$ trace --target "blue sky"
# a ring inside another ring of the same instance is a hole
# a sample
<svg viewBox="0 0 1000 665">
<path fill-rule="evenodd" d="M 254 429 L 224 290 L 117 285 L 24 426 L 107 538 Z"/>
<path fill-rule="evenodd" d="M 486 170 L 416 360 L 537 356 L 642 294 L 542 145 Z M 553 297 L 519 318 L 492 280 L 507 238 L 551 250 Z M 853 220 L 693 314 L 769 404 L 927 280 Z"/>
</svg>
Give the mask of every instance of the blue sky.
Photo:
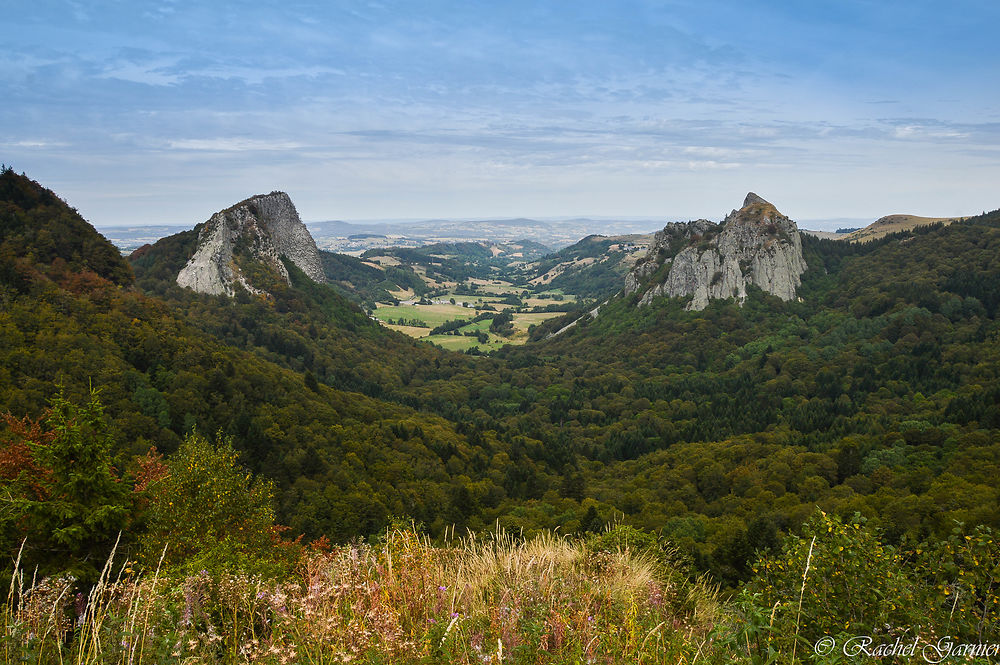
<svg viewBox="0 0 1000 665">
<path fill-rule="evenodd" d="M 670 219 L 722 216 L 753 189 L 795 219 L 875 217 L 900 211 L 936 216 L 975 213 L 1000 206 L 1000 55 L 995 46 L 1000 6 L 995 0 L 954 2 L 822 0 L 783 2 L 700 0 L 672 2 L 613 1 L 237 2 L 12 0 L 0 27 L 0 159 L 55 190 L 95 224 L 194 224 L 247 195 L 279 189 L 289 192 L 305 220 L 387 218 L 614 215 Z"/>
</svg>

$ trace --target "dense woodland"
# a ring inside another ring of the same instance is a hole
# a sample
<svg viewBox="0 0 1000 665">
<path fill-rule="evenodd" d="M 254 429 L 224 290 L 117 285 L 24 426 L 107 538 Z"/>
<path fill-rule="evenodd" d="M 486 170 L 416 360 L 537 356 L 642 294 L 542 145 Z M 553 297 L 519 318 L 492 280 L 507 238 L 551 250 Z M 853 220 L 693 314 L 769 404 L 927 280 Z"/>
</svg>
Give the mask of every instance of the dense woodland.
<svg viewBox="0 0 1000 665">
<path fill-rule="evenodd" d="M 121 530 L 120 552 L 153 569 L 168 536 L 199 513 L 215 515 L 166 558 L 172 566 L 237 565 L 272 574 L 304 543 L 378 538 L 392 524 L 408 524 L 435 540 L 450 532 L 503 530 L 528 536 L 551 529 L 583 539 L 618 523 L 676 552 L 691 577 L 704 574 L 728 593 L 770 593 L 795 581 L 774 571 L 802 556 L 796 537 L 816 529 L 818 509 L 834 530 L 864 524 L 871 552 L 937 552 L 957 534 L 1000 525 L 1000 322 L 1000 211 L 859 245 L 802 236 L 808 270 L 795 303 L 753 290 L 744 306 L 717 300 L 701 313 L 684 311 L 684 301 L 662 298 L 640 309 L 634 297 L 613 296 L 600 311 L 559 336 L 543 339 L 578 313 L 540 326 L 535 342 L 477 357 L 443 351 L 382 328 L 333 286 L 314 284 L 288 262 L 293 284 L 274 289 L 271 297 L 210 297 L 179 289 L 172 280 L 196 243 L 196 231 L 162 240 L 125 260 L 56 195 L 8 169 L 0 177 L 0 408 L 0 482 L 5 494 L 0 528 L 7 577 L 24 542 L 20 564 L 47 574 L 69 569 L 80 579 L 93 581 Z M 325 258 L 327 269 L 363 271 L 357 264 Z M 995 544 L 988 530 L 975 536 L 994 557 Z M 199 495 L 207 485 L 228 488 L 225 497 Z M 933 576 L 958 575 L 939 557 Z M 926 580 L 932 575 L 919 565 L 906 574 Z M 978 592 L 995 594 L 994 583 L 982 583 Z"/>
</svg>

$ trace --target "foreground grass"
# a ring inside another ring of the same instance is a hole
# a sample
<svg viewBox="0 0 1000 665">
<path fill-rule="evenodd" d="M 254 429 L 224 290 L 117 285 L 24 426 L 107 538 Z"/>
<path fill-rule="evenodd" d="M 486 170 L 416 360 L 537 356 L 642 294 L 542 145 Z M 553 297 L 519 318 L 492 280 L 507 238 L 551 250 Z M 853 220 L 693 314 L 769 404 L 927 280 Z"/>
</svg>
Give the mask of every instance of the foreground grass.
<svg viewBox="0 0 1000 665">
<path fill-rule="evenodd" d="M 709 658 L 711 633 L 720 620 L 720 607 L 710 589 L 672 573 L 664 564 L 627 550 L 595 551 L 549 534 L 524 543 L 501 534 L 486 541 L 471 539 L 451 547 L 434 547 L 410 531 L 396 531 L 379 546 L 355 545 L 310 553 L 291 578 L 272 582 L 246 575 L 200 573 L 184 576 L 155 572 L 142 575 L 109 569 L 87 598 L 75 593 L 72 578 L 60 578 L 26 583 L 24 577 L 15 578 L 2 617 L 0 659 L 5 663 L 502 663 L 677 663 Z"/>
</svg>

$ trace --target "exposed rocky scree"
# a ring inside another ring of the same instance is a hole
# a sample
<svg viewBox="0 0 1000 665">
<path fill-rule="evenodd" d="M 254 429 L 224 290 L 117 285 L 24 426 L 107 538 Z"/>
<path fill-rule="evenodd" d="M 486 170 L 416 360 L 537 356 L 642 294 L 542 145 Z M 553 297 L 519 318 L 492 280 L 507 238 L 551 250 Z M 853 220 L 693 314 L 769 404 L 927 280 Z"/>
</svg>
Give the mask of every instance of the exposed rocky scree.
<svg viewBox="0 0 1000 665">
<path fill-rule="evenodd" d="M 801 241 L 795 222 L 783 215 L 770 203 L 750 192 L 739 210 L 734 210 L 719 224 L 704 220 L 682 223 L 671 223 L 657 233 L 646 257 L 626 277 L 624 295 L 641 292 L 640 306 L 648 304 L 657 296 L 692 297 L 688 310 L 703 310 L 711 299 L 735 298 L 741 304 L 746 298 L 747 285 L 752 284 L 784 300 L 792 300 L 806 266 L 802 254 Z"/>
<path fill-rule="evenodd" d="M 285 256 L 315 282 L 323 282 L 324 278 L 320 256 L 314 241 L 287 194 L 283 192 L 273 192 L 269 194 L 254 196 L 214 215 L 200 229 L 196 251 L 176 277 L 177 283 L 201 293 L 234 296 L 237 283 L 251 293 L 260 294 L 264 291 L 250 283 L 240 266 L 243 261 L 262 262 L 290 284 L 289 273 L 279 257 Z"/>
</svg>

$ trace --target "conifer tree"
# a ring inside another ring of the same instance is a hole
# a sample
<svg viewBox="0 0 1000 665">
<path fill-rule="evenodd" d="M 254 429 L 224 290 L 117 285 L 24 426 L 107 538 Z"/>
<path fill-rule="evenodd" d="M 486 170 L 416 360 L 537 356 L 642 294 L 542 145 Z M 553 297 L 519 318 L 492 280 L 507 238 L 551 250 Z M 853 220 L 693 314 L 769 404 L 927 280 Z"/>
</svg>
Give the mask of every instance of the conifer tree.
<svg viewBox="0 0 1000 665">
<path fill-rule="evenodd" d="M 69 572 L 85 583 L 94 581 L 121 532 L 127 527 L 131 510 L 131 493 L 128 484 L 122 481 L 112 462 L 112 437 L 96 390 L 91 390 L 88 402 L 81 407 L 68 400 L 60 390 L 41 426 L 11 432 L 2 446 L 6 453 L 18 449 L 26 452 L 24 466 L 15 474 L 6 473 L 2 482 L 10 504 L 5 514 L 9 535 L 13 530 L 25 544 L 23 561 L 33 566 L 38 565 L 41 573 Z"/>
</svg>

